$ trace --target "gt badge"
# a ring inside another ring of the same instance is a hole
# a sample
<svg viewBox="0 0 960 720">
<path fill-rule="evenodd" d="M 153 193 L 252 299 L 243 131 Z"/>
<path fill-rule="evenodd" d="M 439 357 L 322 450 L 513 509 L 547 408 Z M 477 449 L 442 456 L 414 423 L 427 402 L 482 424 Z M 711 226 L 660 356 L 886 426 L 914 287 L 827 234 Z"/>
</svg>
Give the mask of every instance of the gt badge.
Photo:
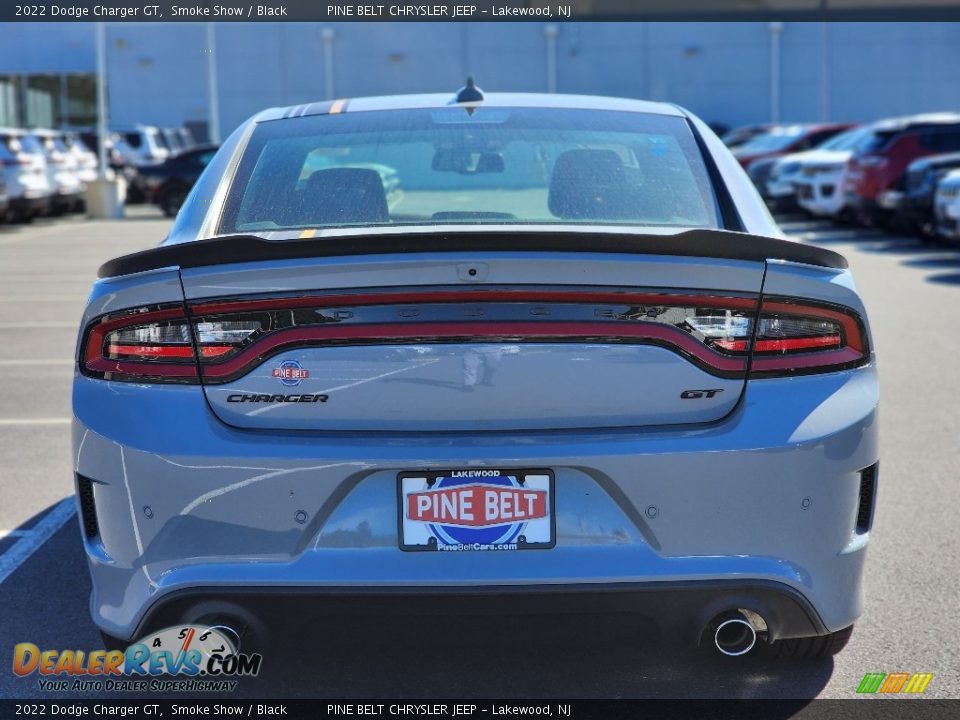
<svg viewBox="0 0 960 720">
<path fill-rule="evenodd" d="M 681 399 L 691 399 L 712 398 L 719 393 L 724 391 L 721 389 L 703 389 L 701 390 L 685 390 L 680 394 Z"/>
</svg>

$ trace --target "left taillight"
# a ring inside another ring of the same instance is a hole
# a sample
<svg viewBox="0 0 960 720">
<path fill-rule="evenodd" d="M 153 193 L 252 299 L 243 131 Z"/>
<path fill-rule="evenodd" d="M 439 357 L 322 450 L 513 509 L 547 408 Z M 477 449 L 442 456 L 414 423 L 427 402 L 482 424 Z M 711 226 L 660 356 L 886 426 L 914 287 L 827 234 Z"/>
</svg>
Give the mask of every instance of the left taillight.
<svg viewBox="0 0 960 720">
<path fill-rule="evenodd" d="M 86 328 L 81 353 L 81 371 L 87 375 L 110 380 L 191 383 L 198 383 L 197 354 L 204 360 L 225 359 L 261 328 L 260 321 L 216 322 L 199 322 L 193 330 L 182 306 L 144 308 L 98 318 Z"/>
<path fill-rule="evenodd" d="M 141 308 L 119 314 L 102 316 L 87 326 L 81 348 L 80 367 L 83 374 L 110 380 L 146 380 L 162 382 L 198 383 L 196 356 L 189 322 L 181 305 L 163 307 Z"/>
</svg>

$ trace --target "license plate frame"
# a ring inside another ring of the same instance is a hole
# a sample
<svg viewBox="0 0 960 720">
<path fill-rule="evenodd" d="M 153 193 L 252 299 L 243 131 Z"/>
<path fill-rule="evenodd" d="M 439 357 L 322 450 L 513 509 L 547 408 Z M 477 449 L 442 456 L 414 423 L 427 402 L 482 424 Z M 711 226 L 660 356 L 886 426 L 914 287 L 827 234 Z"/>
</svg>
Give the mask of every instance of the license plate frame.
<svg viewBox="0 0 960 720">
<path fill-rule="evenodd" d="M 523 550 L 549 550 L 556 546 L 555 472 L 544 468 L 452 468 L 436 470 L 404 471 L 397 473 L 397 539 L 400 550 L 407 552 L 507 552 Z M 448 511 L 464 513 L 451 522 Z M 419 496 L 428 496 L 431 502 L 427 509 Z M 511 509 L 515 503 L 522 517 L 515 516 Z M 491 502 L 495 507 L 493 519 L 487 514 L 491 512 Z M 442 517 L 449 522 L 438 521 L 436 517 Z M 411 512 L 420 516 L 409 517 Z M 412 495 L 414 506 L 410 505 Z"/>
</svg>

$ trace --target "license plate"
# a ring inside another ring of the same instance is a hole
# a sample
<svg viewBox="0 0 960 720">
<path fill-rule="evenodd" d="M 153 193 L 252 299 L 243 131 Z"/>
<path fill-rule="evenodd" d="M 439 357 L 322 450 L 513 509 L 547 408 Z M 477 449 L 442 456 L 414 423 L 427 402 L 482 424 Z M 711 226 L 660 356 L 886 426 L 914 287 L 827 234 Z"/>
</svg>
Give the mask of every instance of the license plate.
<svg viewBox="0 0 960 720">
<path fill-rule="evenodd" d="M 403 472 L 398 475 L 398 495 L 399 547 L 406 551 L 505 551 L 553 548 L 555 543 L 554 476 L 551 470 L 483 469 L 473 468 L 423 472 Z"/>
</svg>

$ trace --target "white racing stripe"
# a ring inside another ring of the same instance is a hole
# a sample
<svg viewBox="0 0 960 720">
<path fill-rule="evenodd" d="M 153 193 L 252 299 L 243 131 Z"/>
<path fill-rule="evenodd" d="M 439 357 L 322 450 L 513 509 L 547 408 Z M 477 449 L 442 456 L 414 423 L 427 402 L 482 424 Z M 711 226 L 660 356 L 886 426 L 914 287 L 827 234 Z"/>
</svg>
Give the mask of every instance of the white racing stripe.
<svg viewBox="0 0 960 720">
<path fill-rule="evenodd" d="M 7 552 L 0 556 L 0 585 L 31 557 L 33 553 L 47 541 L 75 515 L 75 500 L 70 496 L 61 501 L 38 522 L 31 530 L 24 533 L 20 538 Z"/>
</svg>

